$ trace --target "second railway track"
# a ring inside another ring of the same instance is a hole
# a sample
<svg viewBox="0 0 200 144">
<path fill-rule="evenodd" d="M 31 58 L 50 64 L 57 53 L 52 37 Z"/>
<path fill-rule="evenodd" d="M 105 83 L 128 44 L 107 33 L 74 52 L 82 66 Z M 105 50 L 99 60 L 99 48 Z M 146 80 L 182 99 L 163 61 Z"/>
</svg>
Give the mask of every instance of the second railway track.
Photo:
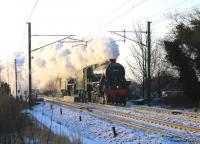
<svg viewBox="0 0 200 144">
<path fill-rule="evenodd" d="M 135 105 L 130 107 L 133 108 L 133 109 L 138 111 L 150 113 L 155 114 L 168 116 L 174 118 L 174 117 L 178 118 L 182 118 L 188 120 L 196 122 L 200 122 L 200 114 L 196 113 L 195 115 L 195 113 L 185 112 L 181 111 L 181 112 L 177 110 L 170 110 L 158 108 L 152 108 L 144 106 L 137 106 Z"/>
<path fill-rule="evenodd" d="M 124 117 L 132 120 L 144 122 L 151 124 L 157 125 L 163 127 L 167 127 L 176 130 L 180 130 L 184 132 L 191 133 L 200 134 L 200 129 L 192 127 L 180 125 L 181 124 L 176 124 L 164 121 L 138 116 L 131 114 L 120 112 L 104 108 L 97 107 L 93 107 L 93 106 L 89 104 L 89 106 L 84 104 L 82 104 L 66 103 L 66 102 L 59 99 L 60 100 L 56 100 L 54 99 L 53 101 L 57 104 L 61 104 L 64 106 L 72 107 L 74 108 L 83 110 L 90 113 L 90 115 L 92 115 L 99 118 L 104 119 L 117 123 L 131 127 L 148 131 L 161 135 L 163 135 L 173 137 L 184 140 L 192 141 L 195 143 L 200 143 L 200 140 L 198 139 L 191 139 L 189 135 L 187 136 L 180 136 L 179 134 L 175 134 L 175 133 L 163 130 L 157 129 L 154 127 L 149 126 L 140 124 L 137 124 L 129 121 L 117 119 L 118 118 L 111 117 L 107 115 L 103 115 L 93 111 L 96 110 L 106 113 L 111 114 L 118 117 Z M 53 99 L 45 99 L 47 100 L 52 102 L 52 100 Z"/>
</svg>

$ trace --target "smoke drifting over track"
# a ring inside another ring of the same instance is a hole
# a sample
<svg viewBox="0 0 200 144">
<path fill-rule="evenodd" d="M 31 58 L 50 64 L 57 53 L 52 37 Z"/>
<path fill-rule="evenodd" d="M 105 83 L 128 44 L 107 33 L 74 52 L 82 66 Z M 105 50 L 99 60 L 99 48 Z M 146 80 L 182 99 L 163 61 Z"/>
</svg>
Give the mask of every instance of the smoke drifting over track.
<svg viewBox="0 0 200 144">
<path fill-rule="evenodd" d="M 113 39 L 109 38 L 95 38 L 88 42 L 87 47 L 83 46 L 78 46 L 72 47 L 73 44 L 62 43 L 53 45 L 37 51 L 32 53 L 33 58 L 32 59 L 32 79 L 33 87 L 37 85 L 37 88 L 48 88 L 49 84 L 54 82 L 56 79 L 61 78 L 63 80 L 74 75 L 77 70 L 81 69 L 86 66 L 97 63 L 100 63 L 111 58 L 117 58 L 119 55 L 119 51 L 118 46 Z M 28 88 L 28 59 L 25 55 L 23 66 L 19 68 L 21 70 L 18 74 L 18 79 L 21 87 L 24 90 Z M 12 90 L 14 90 L 15 77 L 14 76 L 14 63 L 7 67 L 12 68 L 9 70 L 10 76 L 10 82 L 12 86 Z M 6 63 L 0 63 L 4 67 L 4 71 L 6 71 Z M 6 72 L 4 72 L 3 78 L 7 80 Z M 10 61 L 14 61 L 14 55 Z M 17 56 L 20 57 L 22 56 Z"/>
</svg>

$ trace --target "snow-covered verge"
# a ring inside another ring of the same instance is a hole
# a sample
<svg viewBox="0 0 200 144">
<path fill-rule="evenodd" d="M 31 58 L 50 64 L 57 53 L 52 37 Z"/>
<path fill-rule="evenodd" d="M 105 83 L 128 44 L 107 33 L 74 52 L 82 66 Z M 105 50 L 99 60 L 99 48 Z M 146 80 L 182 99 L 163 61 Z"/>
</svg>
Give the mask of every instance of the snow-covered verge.
<svg viewBox="0 0 200 144">
<path fill-rule="evenodd" d="M 155 114 L 148 113 L 148 111 L 140 112 L 136 110 L 138 109 L 131 108 L 127 108 L 125 109 L 121 107 L 116 107 L 116 111 L 125 113 L 132 114 L 138 116 L 149 118 L 160 120 L 164 121 L 178 124 L 192 127 L 196 128 L 200 128 L 200 123 L 196 121 L 197 122 L 186 119 L 183 119 L 183 117 L 177 117 L 173 116 L 175 117 L 170 117 L 166 115 L 160 115 L 155 113 Z M 178 112 L 184 112 L 182 111 L 178 110 L 180 111 Z M 170 115 L 172 116 L 172 114 Z"/>
<path fill-rule="evenodd" d="M 132 108 L 126 107 L 115 106 L 105 105 L 104 109 L 112 110 L 113 111 L 120 112 L 124 113 L 141 117 L 154 119 L 163 121 L 168 122 L 185 126 L 196 128 L 200 128 L 200 122 L 196 121 L 197 122 L 186 119 L 182 118 L 184 117 L 178 117 L 180 116 L 175 117 L 175 116 L 171 114 L 169 118 L 169 116 L 164 114 L 160 115 L 159 113 L 148 113 L 148 111 L 139 111 L 133 107 Z M 97 105 L 91 104 L 89 105 L 93 106 L 90 108 L 102 108 L 102 105 L 100 104 L 95 104 Z M 194 137 L 198 136 L 200 139 L 200 133 L 191 133 Z M 187 133 L 189 132 L 183 131 L 179 131 L 172 129 L 176 133 L 181 133 L 179 132 Z M 142 106 L 148 109 L 150 108 L 154 109 L 152 107 Z M 126 120 L 130 120 L 130 118 L 127 118 L 121 117 Z M 159 110 L 167 110 L 165 109 L 159 108 L 161 109 Z M 143 123 L 146 125 L 148 123 L 142 122 Z M 180 111 L 179 109 L 179 112 L 183 112 L 185 111 Z M 193 114 L 195 113 L 190 113 Z M 82 105 L 84 105 L 83 103 Z M 112 116 L 111 114 L 110 116 Z M 157 127 L 159 127 L 158 125 Z M 137 122 L 138 124 L 138 121 Z"/>
<path fill-rule="evenodd" d="M 159 135 L 141 130 L 118 124 L 102 119 L 97 118 L 84 111 L 73 109 L 71 109 L 61 106 L 55 104 L 53 105 L 47 102 L 34 106 L 32 110 L 26 110 L 33 116 L 44 125 L 49 128 L 53 132 L 57 134 L 61 134 L 69 137 L 73 139 L 76 138 L 81 138 L 82 143 L 89 144 L 116 144 L 120 143 L 137 144 L 141 143 L 142 144 L 188 144 L 191 142 L 188 142 L 169 137 Z M 112 127 L 115 127 L 116 131 L 118 135 L 114 138 Z M 81 115 L 81 121 L 79 120 Z"/>
</svg>

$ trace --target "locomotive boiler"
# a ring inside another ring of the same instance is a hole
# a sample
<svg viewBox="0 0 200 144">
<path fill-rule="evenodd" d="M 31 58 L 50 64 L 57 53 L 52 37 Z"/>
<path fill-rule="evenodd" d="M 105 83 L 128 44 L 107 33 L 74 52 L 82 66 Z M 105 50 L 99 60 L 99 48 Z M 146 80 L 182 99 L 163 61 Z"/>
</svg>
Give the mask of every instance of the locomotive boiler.
<svg viewBox="0 0 200 144">
<path fill-rule="evenodd" d="M 67 88 L 68 93 L 78 95 L 78 101 L 87 102 L 87 101 L 91 102 L 102 103 L 122 104 L 126 105 L 126 100 L 128 96 L 128 83 L 125 78 L 125 71 L 124 67 L 120 64 L 116 63 L 116 59 L 111 59 L 110 61 L 106 61 L 100 64 L 95 64 L 84 68 L 80 70 L 76 73 L 76 75 L 75 79 L 71 80 L 70 79 L 67 86 L 68 90 Z"/>
</svg>

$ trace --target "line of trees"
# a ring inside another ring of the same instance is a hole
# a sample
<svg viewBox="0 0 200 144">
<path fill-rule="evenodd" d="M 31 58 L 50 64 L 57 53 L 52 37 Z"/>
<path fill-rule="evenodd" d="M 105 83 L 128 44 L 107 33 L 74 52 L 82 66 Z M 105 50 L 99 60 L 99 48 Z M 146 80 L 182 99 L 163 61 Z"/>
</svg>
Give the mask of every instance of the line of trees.
<svg viewBox="0 0 200 144">
<path fill-rule="evenodd" d="M 199 104 L 200 98 L 200 11 L 196 10 L 191 13 L 192 14 L 182 15 L 173 15 L 172 17 L 175 24 L 174 29 L 173 27 L 172 32 L 174 37 L 170 38 L 170 37 L 165 39 L 164 42 L 164 47 L 167 53 L 166 59 L 174 66 L 176 67 L 179 73 L 180 82 L 182 83 L 184 92 L 186 96 L 187 96 L 193 101 L 196 108 Z"/>
<path fill-rule="evenodd" d="M 2 82 L 0 82 L 0 143 L 5 143 L 14 144 L 18 143 L 22 144 L 29 143 L 61 143 L 59 144 L 68 143 L 70 144 L 73 143 L 79 144 L 82 143 L 80 139 L 76 137 L 73 137 L 69 138 L 65 136 L 61 133 L 59 135 L 52 132 L 51 127 L 50 129 L 42 125 L 35 119 L 30 115 L 21 111 L 28 109 L 29 107 L 29 103 L 22 101 L 19 102 L 17 99 L 10 94 L 10 89 L 9 84 Z M 51 124 L 53 121 L 53 109 L 50 110 L 52 110 L 51 115 Z M 43 103 L 42 106 L 44 106 Z"/>
<path fill-rule="evenodd" d="M 161 97 L 161 91 L 164 89 L 168 89 L 182 91 L 184 92 L 184 96 L 186 96 L 193 102 L 194 102 L 193 106 L 198 107 L 200 100 L 200 10 L 195 10 L 188 14 L 173 14 L 169 15 L 173 25 L 171 31 L 171 35 L 164 38 L 164 40 L 160 40 L 156 43 L 152 42 L 151 61 L 152 92 L 152 97 L 155 93 L 159 97 Z M 147 49 L 142 45 L 132 45 L 130 51 L 131 57 L 127 58 L 127 63 L 131 69 L 131 73 L 135 78 L 138 83 L 141 84 L 141 91 L 140 95 L 144 97 L 146 96 L 147 64 Z M 143 30 L 141 24 L 134 27 L 135 35 L 135 40 L 139 43 L 144 43 L 145 40 L 143 34 L 139 32 Z"/>
</svg>

